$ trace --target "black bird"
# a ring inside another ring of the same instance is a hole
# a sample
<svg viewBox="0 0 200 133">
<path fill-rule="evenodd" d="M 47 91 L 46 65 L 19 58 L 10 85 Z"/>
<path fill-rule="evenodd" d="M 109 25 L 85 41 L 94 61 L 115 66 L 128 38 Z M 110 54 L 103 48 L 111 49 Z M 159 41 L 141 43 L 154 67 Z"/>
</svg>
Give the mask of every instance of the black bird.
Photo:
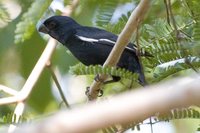
<svg viewBox="0 0 200 133">
<path fill-rule="evenodd" d="M 48 34 L 57 40 L 69 49 L 74 56 L 81 62 L 86 65 L 94 65 L 98 64 L 103 65 L 108 56 L 112 49 L 118 37 L 118 36 L 107 31 L 93 27 L 82 26 L 72 19 L 72 18 L 64 16 L 52 16 L 46 20 L 40 25 L 39 30 L 41 32 Z M 124 68 L 132 72 L 140 74 L 139 75 L 139 83 L 144 86 L 146 84 L 144 74 L 140 65 L 139 60 L 136 54 L 136 47 L 131 43 L 129 43 L 127 47 L 125 49 L 117 65 L 117 67 Z M 119 81 L 121 77 L 111 76 L 113 77 L 113 81 Z"/>
</svg>

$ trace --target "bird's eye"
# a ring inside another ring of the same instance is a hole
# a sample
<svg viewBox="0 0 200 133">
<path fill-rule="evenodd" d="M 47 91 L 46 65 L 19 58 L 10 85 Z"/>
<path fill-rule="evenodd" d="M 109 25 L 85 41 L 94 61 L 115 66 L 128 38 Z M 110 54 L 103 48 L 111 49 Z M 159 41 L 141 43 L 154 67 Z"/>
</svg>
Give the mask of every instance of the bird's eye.
<svg viewBox="0 0 200 133">
<path fill-rule="evenodd" d="M 50 30 L 51 29 L 52 29 L 56 27 L 56 23 L 54 22 L 50 22 L 48 26 Z"/>
</svg>

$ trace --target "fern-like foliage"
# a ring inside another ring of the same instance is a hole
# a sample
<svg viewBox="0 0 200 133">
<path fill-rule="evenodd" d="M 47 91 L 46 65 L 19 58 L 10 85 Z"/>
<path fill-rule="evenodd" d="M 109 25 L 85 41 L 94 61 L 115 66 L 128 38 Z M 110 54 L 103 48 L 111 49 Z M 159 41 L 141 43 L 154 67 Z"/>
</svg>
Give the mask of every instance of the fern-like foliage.
<svg viewBox="0 0 200 133">
<path fill-rule="evenodd" d="M 160 19 L 156 21 L 154 25 L 144 25 L 143 30 L 145 30 L 148 34 L 148 38 L 141 38 L 140 41 L 141 47 L 142 47 L 148 52 L 154 56 L 154 57 L 149 60 L 146 60 L 145 65 L 153 70 L 154 80 L 155 81 L 159 81 L 169 76 L 182 70 L 186 70 L 192 68 L 190 67 L 192 66 L 188 65 L 188 61 L 193 67 L 198 68 L 200 67 L 200 59 L 193 51 L 194 45 L 191 38 L 182 33 L 180 33 L 184 36 L 179 40 L 178 41 L 174 33 L 174 29 L 164 20 Z M 187 24 L 182 23 L 182 24 L 178 23 L 177 26 L 178 26 L 178 30 L 182 31 L 190 26 L 191 28 L 192 24 L 191 23 Z"/>
<path fill-rule="evenodd" d="M 153 74 L 156 79 L 153 81 L 158 81 L 163 79 L 169 76 L 182 70 L 186 70 L 191 68 L 191 64 L 195 68 L 199 68 L 200 64 L 198 55 L 200 55 L 200 10 L 199 6 L 200 2 L 197 0 L 184 0 L 183 2 L 185 6 L 180 8 L 184 8 L 188 13 L 178 15 L 175 16 L 176 23 L 177 27 L 180 32 L 180 38 L 176 38 L 176 32 L 173 26 L 169 25 L 165 19 L 158 18 L 160 19 L 155 20 L 153 24 L 144 24 L 141 29 L 141 33 L 142 37 L 140 37 L 139 43 L 142 51 L 146 51 L 155 57 L 147 60 L 143 58 L 143 63 L 145 67 L 150 68 L 150 70 L 154 71 Z M 114 8 L 117 8 L 117 2 L 113 3 L 113 1 L 109 1 L 108 3 L 100 6 L 98 12 L 97 16 L 95 20 L 97 25 L 103 27 L 107 30 L 117 34 L 119 34 L 126 23 L 130 15 L 130 12 L 127 12 L 127 14 L 123 14 L 120 18 L 116 23 L 110 23 L 112 17 L 115 10 Z M 177 62 L 172 65 L 161 65 L 164 64 L 169 64 L 173 61 Z M 187 59 L 187 62 L 183 61 L 184 62 L 179 62 L 180 60 L 184 60 Z M 189 61 L 190 65 L 187 65 Z M 193 52 L 196 51 L 196 53 Z"/>
<path fill-rule="evenodd" d="M 155 70 L 154 73 L 154 77 L 157 79 L 154 81 L 158 81 L 163 79 L 173 74 L 182 70 L 186 70 L 192 68 L 185 62 L 179 62 L 175 63 L 172 65 L 167 65 L 161 68 L 160 65 L 171 62 L 177 60 L 186 58 L 193 66 L 199 68 L 200 64 L 199 59 L 193 51 L 194 47 L 200 45 L 195 45 L 198 43 L 192 43 L 192 39 L 183 32 L 181 40 L 177 40 L 177 39 L 175 35 L 175 30 L 168 24 L 166 20 L 162 19 L 155 20 L 155 23 L 152 25 L 145 24 L 142 28 L 142 31 L 147 33 L 148 35 L 144 37 L 141 37 L 140 42 L 141 47 L 142 51 L 146 51 L 152 55 L 154 56 L 154 57 L 148 60 L 143 61 L 145 66 L 153 70 Z M 122 15 L 118 22 L 114 24 L 109 23 L 114 12 L 114 8 L 107 8 L 110 6 L 103 6 L 102 10 L 100 14 L 100 17 L 97 17 L 97 25 L 101 26 L 114 33 L 120 33 L 122 28 L 123 28 L 127 21 L 129 16 L 130 16 L 130 12 L 129 11 L 126 15 Z M 176 16 L 176 21 L 178 28 L 178 30 L 183 31 L 188 28 L 192 28 L 194 22 L 192 18 L 189 18 L 187 22 L 182 21 L 185 19 L 181 19 L 181 16 Z M 194 28 L 194 32 L 196 37 L 196 41 L 199 37 L 198 33 L 199 35 L 200 28 Z M 198 16 L 198 15 L 194 15 L 197 21 Z M 111 2 L 113 7 L 117 6 L 115 3 L 115 5 Z M 196 27 L 200 26 L 200 25 L 196 24 L 195 25 Z"/>
<path fill-rule="evenodd" d="M 95 20 L 95 23 L 97 26 L 104 27 L 111 21 L 113 14 L 118 4 L 119 3 L 115 0 L 103 0 L 99 6 L 97 12 Z"/>
<path fill-rule="evenodd" d="M 130 15 L 130 10 L 132 10 L 134 4 L 133 1 L 127 0 L 115 1 L 117 0 L 112 0 L 106 1 L 108 0 L 103 0 L 98 7 L 98 10 L 96 11 L 95 20 L 94 18 L 95 25 L 96 25 L 105 29 L 111 32 L 118 34 L 120 33 L 122 29 L 125 25 Z M 123 7 L 121 6 L 125 6 L 131 8 L 127 10 L 123 10 L 123 13 L 118 13 L 116 14 L 121 15 L 117 17 L 116 18 L 115 13 L 119 11 L 120 12 L 120 9 Z M 115 21 L 114 20 L 118 18 L 119 17 L 119 19 Z M 128 6 L 125 4 L 129 4 Z"/>
<path fill-rule="evenodd" d="M 168 112 L 167 112 L 164 114 L 157 113 L 155 119 L 154 117 L 154 121 L 150 122 L 146 122 L 146 123 L 141 121 L 133 122 L 131 124 L 123 125 L 122 126 L 123 131 L 125 131 L 129 129 L 136 130 L 140 131 L 140 126 L 142 125 L 149 124 L 147 125 L 154 124 L 155 124 L 162 121 L 166 121 L 167 122 L 172 120 L 181 119 L 200 119 L 200 111 L 197 110 L 192 108 L 182 108 L 180 109 L 174 109 Z M 109 131 L 108 129 L 106 133 L 115 133 L 114 129 L 111 126 Z M 197 130 L 198 131 L 199 127 Z"/>
<path fill-rule="evenodd" d="M 3 116 L 0 120 L 0 125 L 11 124 L 19 124 L 23 122 L 27 122 L 27 119 L 23 116 L 19 116 L 19 118 L 18 122 L 16 121 L 17 115 L 12 113 L 8 113 L 8 114 Z"/>
<path fill-rule="evenodd" d="M 1 2 L 0 4 L 0 20 L 4 22 L 6 22 L 10 21 L 10 15 L 7 10 Z"/>
<path fill-rule="evenodd" d="M 186 0 L 191 12 L 193 18 L 195 22 L 193 26 L 193 35 L 192 33 L 194 47 L 194 51 L 200 56 L 200 49 L 199 51 L 200 47 L 200 9 L 199 7 L 200 1 L 196 0 L 195 2 L 195 0 L 191 0 L 190 2 L 190 0 Z"/>
<path fill-rule="evenodd" d="M 158 114 L 157 118 L 158 118 L 159 121 L 166 121 L 178 119 L 189 119 L 187 118 L 192 119 L 200 119 L 200 111 L 197 110 L 192 108 L 185 108 L 181 109 L 174 109 L 164 114 Z"/>
<path fill-rule="evenodd" d="M 64 5 L 70 5 L 71 3 L 71 1 L 69 0 L 64 0 Z"/>
<path fill-rule="evenodd" d="M 75 75 L 91 75 L 102 74 L 116 76 L 123 78 L 128 79 L 135 81 L 137 81 L 138 78 L 138 74 L 134 73 L 131 72 L 125 69 L 120 68 L 108 67 L 104 67 L 104 68 L 100 65 L 94 65 L 86 66 L 80 63 L 74 66 L 70 67 L 70 72 Z"/>
<path fill-rule="evenodd" d="M 155 78 L 154 81 L 156 81 L 156 82 L 161 80 L 180 71 L 186 70 L 191 68 L 190 67 L 186 62 L 185 64 L 185 58 L 181 59 L 180 59 L 173 61 L 165 63 L 156 67 L 153 74 L 154 78 Z M 196 57 L 187 57 L 187 61 L 189 61 L 191 65 L 195 67 L 195 68 L 199 68 L 200 66 L 200 58 Z"/>
<path fill-rule="evenodd" d="M 186 57 L 192 53 L 192 51 L 190 47 L 187 45 L 189 45 L 191 41 L 190 38 L 185 36 L 186 37 L 182 39 L 182 43 L 181 44 L 177 42 L 177 40 L 173 33 L 174 29 L 169 26 L 165 20 L 160 19 L 155 22 L 155 25 L 147 25 L 147 23 L 144 27 L 145 29 L 148 33 L 150 38 L 147 39 L 141 38 L 140 42 L 143 48 L 144 46 L 145 50 L 154 56 L 154 58 L 152 59 L 150 64 L 153 65 L 150 67 L 154 68 L 154 67 L 163 63 L 164 63 L 178 59 L 180 59 Z M 183 54 L 183 44 L 185 45 L 184 47 L 187 47 L 187 54 Z M 182 27 L 178 28 L 181 29 Z"/>
<path fill-rule="evenodd" d="M 128 20 L 129 16 L 130 18 L 131 12 L 132 11 L 127 12 L 126 14 L 122 14 L 122 15 L 119 19 L 115 24 L 109 23 L 105 26 L 106 29 L 111 32 L 117 34 L 121 34 L 119 33 L 123 30 L 122 29 L 125 25 Z"/>
<path fill-rule="evenodd" d="M 52 1 L 53 0 L 37 0 L 33 2 L 31 6 L 26 13 L 24 13 L 22 17 L 22 21 L 20 21 L 17 25 L 15 33 L 16 34 L 15 37 L 15 43 L 17 43 L 25 41 L 27 39 L 29 39 L 35 30 L 36 28 L 36 24 L 37 22 L 42 16 L 45 11 L 49 6 Z"/>
<path fill-rule="evenodd" d="M 118 131 L 117 127 L 113 126 L 111 127 L 110 127 L 103 129 L 102 130 L 103 133 L 114 133 L 118 132 Z"/>
<path fill-rule="evenodd" d="M 0 119 L 0 123 L 3 125 L 4 124 L 8 124 L 12 123 L 12 115 L 13 114 L 9 113 L 8 114 L 4 116 Z"/>
</svg>

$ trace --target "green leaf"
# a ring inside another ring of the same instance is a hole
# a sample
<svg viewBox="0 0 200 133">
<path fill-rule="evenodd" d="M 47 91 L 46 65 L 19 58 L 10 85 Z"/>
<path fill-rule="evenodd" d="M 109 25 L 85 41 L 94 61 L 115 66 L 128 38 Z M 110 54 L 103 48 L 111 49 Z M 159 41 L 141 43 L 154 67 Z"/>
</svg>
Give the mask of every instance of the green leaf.
<svg viewBox="0 0 200 133">
<path fill-rule="evenodd" d="M 18 43 L 23 42 L 27 39 L 29 39 L 32 35 L 36 28 L 37 21 L 40 19 L 49 6 L 52 1 L 53 0 L 37 0 L 33 2 L 31 6 L 26 13 L 23 14 L 22 19 L 17 25 L 15 32 L 15 43 Z"/>
<path fill-rule="evenodd" d="M 98 8 L 95 20 L 95 23 L 97 26 L 104 27 L 110 22 L 114 12 L 118 4 L 119 3 L 115 0 L 103 0 L 100 4 Z"/>
<path fill-rule="evenodd" d="M 176 60 L 171 62 L 167 62 L 160 65 L 156 67 L 155 68 L 153 72 L 155 78 L 154 81 L 159 81 L 169 76 L 181 71 L 191 69 L 189 65 L 185 62 L 185 59 L 178 59 L 180 60 Z M 195 68 L 199 68 L 200 66 L 200 58 L 196 57 L 189 57 L 187 58 L 191 65 L 192 64 Z"/>
<path fill-rule="evenodd" d="M 200 112 L 198 110 L 191 108 L 184 108 L 180 109 L 174 109 L 164 114 L 159 114 L 158 116 L 158 120 L 163 121 L 164 119 L 164 121 L 168 120 L 166 121 L 177 119 L 183 119 L 187 118 L 188 120 L 188 118 L 193 119 L 199 119 L 199 116 Z"/>
<path fill-rule="evenodd" d="M 0 20 L 4 22 L 9 22 L 10 20 L 10 14 L 8 12 L 6 7 L 4 7 L 4 6 L 0 1 Z"/>
<path fill-rule="evenodd" d="M 94 65 L 86 66 L 80 63 L 74 66 L 70 67 L 70 73 L 77 75 L 89 75 L 104 74 L 108 75 L 117 76 L 123 78 L 130 79 L 134 81 L 137 81 L 138 77 L 138 74 L 134 73 L 131 72 L 122 68 L 106 67 L 103 68 L 101 65 Z"/>
</svg>

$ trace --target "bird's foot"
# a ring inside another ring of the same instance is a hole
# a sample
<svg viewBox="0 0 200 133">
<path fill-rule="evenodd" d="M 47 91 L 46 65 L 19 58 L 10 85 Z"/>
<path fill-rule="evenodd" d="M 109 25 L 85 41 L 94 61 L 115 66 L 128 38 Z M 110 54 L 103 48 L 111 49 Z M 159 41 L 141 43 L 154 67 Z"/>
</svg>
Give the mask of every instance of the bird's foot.
<svg viewBox="0 0 200 133">
<path fill-rule="evenodd" d="M 86 87 L 85 95 L 88 96 L 89 96 L 89 91 L 90 87 L 88 87 L 90 86 Z"/>
<path fill-rule="evenodd" d="M 90 93 L 90 87 L 86 87 L 85 95 L 89 97 L 90 96 L 89 91 Z M 98 97 L 104 96 L 103 95 L 103 91 L 104 90 L 100 89 L 96 91 L 98 91 Z"/>
<path fill-rule="evenodd" d="M 103 95 L 103 91 L 104 90 L 100 89 L 98 91 L 98 97 L 104 96 Z"/>
<path fill-rule="evenodd" d="M 96 82 L 102 82 L 103 84 L 104 80 L 102 79 L 101 79 L 99 74 L 97 74 L 94 79 Z"/>
</svg>

